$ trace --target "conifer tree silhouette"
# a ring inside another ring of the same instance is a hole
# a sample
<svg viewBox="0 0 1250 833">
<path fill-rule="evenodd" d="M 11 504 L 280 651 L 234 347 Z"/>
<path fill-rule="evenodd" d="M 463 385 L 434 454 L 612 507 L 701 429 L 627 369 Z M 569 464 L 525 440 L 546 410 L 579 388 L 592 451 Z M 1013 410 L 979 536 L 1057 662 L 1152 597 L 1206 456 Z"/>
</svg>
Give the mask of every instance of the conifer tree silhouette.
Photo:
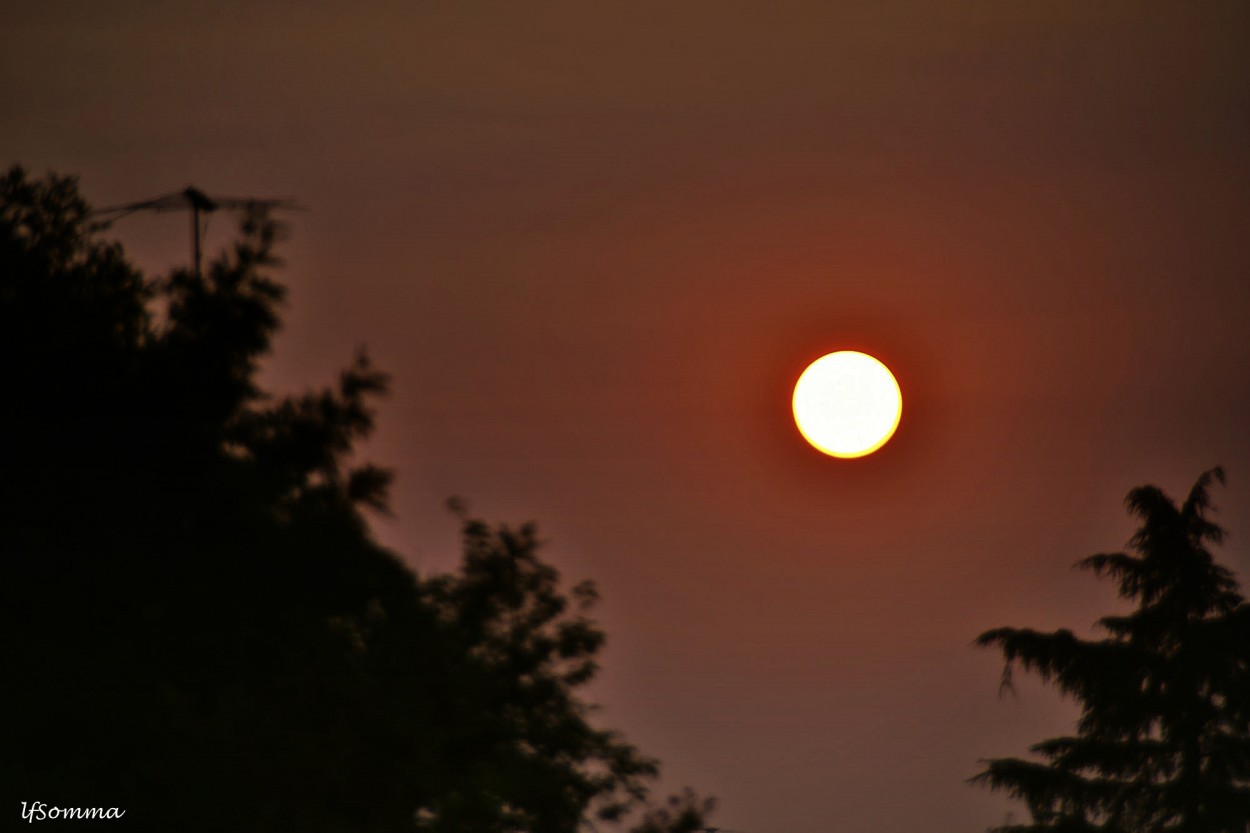
<svg viewBox="0 0 1250 833">
<path fill-rule="evenodd" d="M 1127 507 L 1142 523 L 1129 543 L 1132 553 L 1095 554 L 1077 565 L 1118 582 L 1120 596 L 1136 604 L 1132 612 L 1098 620 L 1107 637 L 1086 641 L 1065 630 L 1045 634 L 1030 629 L 1000 628 L 982 633 L 976 644 L 1000 648 L 1005 658 L 1003 686 L 1009 686 L 1016 663 L 1073 697 L 1082 706 L 1076 734 L 1042 741 L 1031 748 L 1042 760 L 993 759 L 973 781 L 1023 800 L 1032 815 L 1032 823 L 1003 826 L 1000 831 L 1104 831 L 1108 833 L 1244 833 L 1250 826 L 1250 613 L 1229 570 L 1215 561 L 1208 547 L 1223 540 L 1223 530 L 1209 519 L 1211 484 L 1225 481 L 1222 469 L 1204 472 L 1180 507 L 1154 485 L 1135 488 L 1127 496 Z"/>
</svg>

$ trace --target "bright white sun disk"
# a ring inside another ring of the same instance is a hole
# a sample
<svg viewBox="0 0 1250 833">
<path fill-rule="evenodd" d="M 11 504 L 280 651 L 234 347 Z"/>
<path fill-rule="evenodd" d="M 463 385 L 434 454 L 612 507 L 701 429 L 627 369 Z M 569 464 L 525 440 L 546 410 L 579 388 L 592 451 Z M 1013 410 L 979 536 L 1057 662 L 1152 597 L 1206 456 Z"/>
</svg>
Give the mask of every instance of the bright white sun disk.
<svg viewBox="0 0 1250 833">
<path fill-rule="evenodd" d="M 804 438 L 814 447 L 826 454 L 842 458 L 861 457 L 876 451 L 894 435 L 901 417 L 902 399 L 899 385 L 888 368 L 874 357 L 856 351 L 841 351 L 826 355 L 812 363 L 801 375 L 794 389 L 792 404 L 796 424 Z"/>
</svg>

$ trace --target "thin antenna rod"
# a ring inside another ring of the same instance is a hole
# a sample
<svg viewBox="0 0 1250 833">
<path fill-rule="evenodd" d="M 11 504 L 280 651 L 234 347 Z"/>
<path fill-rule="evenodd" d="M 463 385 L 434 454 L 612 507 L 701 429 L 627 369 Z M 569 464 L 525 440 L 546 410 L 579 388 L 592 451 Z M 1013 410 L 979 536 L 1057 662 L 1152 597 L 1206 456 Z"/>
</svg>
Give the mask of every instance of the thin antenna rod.
<svg viewBox="0 0 1250 833">
<path fill-rule="evenodd" d="M 191 217 L 192 227 L 193 253 L 193 259 L 196 278 L 198 279 L 202 277 L 202 269 L 201 265 L 202 261 L 200 231 L 200 209 L 198 205 L 193 204 Z"/>
<path fill-rule="evenodd" d="M 148 200 L 92 211 L 92 217 L 112 216 L 97 221 L 96 230 L 106 228 L 113 222 L 136 211 L 149 210 L 160 212 L 190 208 L 192 227 L 191 231 L 193 264 L 197 279 L 202 276 L 202 237 L 204 230 L 201 226 L 201 214 L 206 215 L 221 208 L 234 209 L 269 209 L 302 210 L 290 199 L 269 199 L 222 197 L 210 197 L 195 187 L 189 186 L 182 191 Z"/>
<path fill-rule="evenodd" d="M 200 223 L 201 212 L 210 212 L 219 208 L 218 203 L 199 190 L 189 185 L 182 193 L 192 210 L 192 229 L 193 259 L 196 277 L 202 277 L 201 222 Z"/>
</svg>

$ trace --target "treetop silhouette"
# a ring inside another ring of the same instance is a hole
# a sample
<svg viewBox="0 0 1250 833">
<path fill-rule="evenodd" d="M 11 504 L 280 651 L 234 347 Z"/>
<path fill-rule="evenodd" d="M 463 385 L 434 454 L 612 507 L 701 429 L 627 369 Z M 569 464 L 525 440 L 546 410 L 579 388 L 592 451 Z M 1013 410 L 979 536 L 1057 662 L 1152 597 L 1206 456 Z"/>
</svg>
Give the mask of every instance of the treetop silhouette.
<svg viewBox="0 0 1250 833">
<path fill-rule="evenodd" d="M 0 329 L 3 454 L 0 458 L 0 661 L 14 672 L 5 687 L 13 720 L 5 721 L 0 778 L 15 799 L 46 797 L 66 806 L 119 806 L 138 829 L 569 833 L 596 821 L 619 819 L 643 802 L 658 767 L 615 732 L 594 727 L 579 688 L 592 678 L 605 636 L 588 615 L 596 594 L 588 583 L 562 592 L 557 571 L 540 560 L 534 527 L 495 527 L 463 514 L 464 567 L 453 575 L 418 577 L 371 537 L 364 509 L 387 510 L 388 471 L 356 460 L 357 445 L 373 428 L 373 405 L 388 383 L 362 352 L 327 388 L 278 398 L 258 386 L 256 372 L 279 326 L 284 289 L 271 275 L 278 229 L 261 210 L 248 215 L 238 242 L 204 268 L 150 279 L 128 263 L 120 246 L 100 240 L 72 177 L 32 179 L 15 167 L 0 177 Z"/>
<path fill-rule="evenodd" d="M 1021 628 L 999 628 L 982 633 L 976 644 L 1000 648 L 1005 658 L 1003 685 L 1009 687 L 1017 664 L 1075 698 L 1082 708 L 1075 735 L 1044 740 L 1030 748 L 1043 760 L 992 759 L 973 781 L 1025 801 L 1033 823 L 1003 826 L 999 831 L 1070 831 L 1212 833 L 1244 833 L 1250 823 L 1250 612 L 1230 571 L 1215 561 L 1209 547 L 1224 540 L 1224 531 L 1210 519 L 1212 484 L 1225 482 L 1223 470 L 1216 468 L 1202 474 L 1180 507 L 1154 485 L 1132 489 L 1125 503 L 1142 524 L 1129 542 L 1130 551 L 1092 555 L 1076 565 L 1117 582 L 1120 596 L 1136 605 L 1130 613 L 1104 616 L 1098 624 L 1108 637 L 1084 640 L 1065 629 L 1048 634 Z"/>
</svg>

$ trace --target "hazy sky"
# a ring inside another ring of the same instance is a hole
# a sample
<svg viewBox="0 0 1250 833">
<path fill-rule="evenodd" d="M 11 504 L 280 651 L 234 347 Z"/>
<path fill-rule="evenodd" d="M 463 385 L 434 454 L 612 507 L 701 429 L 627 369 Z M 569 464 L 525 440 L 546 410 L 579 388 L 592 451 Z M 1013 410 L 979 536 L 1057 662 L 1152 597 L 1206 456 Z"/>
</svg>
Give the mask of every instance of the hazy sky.
<svg viewBox="0 0 1250 833">
<path fill-rule="evenodd" d="M 423 572 L 455 565 L 457 526 L 441 505 L 453 493 L 490 520 L 539 521 L 551 558 L 569 578 L 598 580 L 610 642 L 597 695 L 606 721 L 665 762 L 669 788 L 690 784 L 721 799 L 714 823 L 744 833 L 969 831 L 1002 821 L 1010 804 L 964 784 L 983 757 L 1009 755 L 1070 726 L 1070 708 L 1036 685 L 998 699 L 999 659 L 969 646 L 979 631 L 1004 624 L 1085 629 L 1114 603 L 1113 588 L 1068 568 L 1080 556 L 1121 547 L 1133 529 L 1121 505 L 1127 489 L 1151 481 L 1180 496 L 1204 468 L 1224 463 L 1231 483 L 1215 495 L 1231 535 L 1225 560 L 1250 579 L 1250 342 L 1245 335 L 1250 304 L 1250 5 L 1240 2 L 611 2 L 55 2 L 5 5 L 0 63 L 0 163 L 79 174 L 85 195 L 101 207 L 195 186 L 220 195 L 294 196 L 309 210 L 289 216 L 287 325 L 266 376 L 280 390 L 327 382 L 362 343 L 394 379 L 367 457 L 396 468 L 395 519 L 378 519 L 377 534 Z M 808 360 L 845 346 L 869 350 L 895 368 L 906 400 L 900 433 L 878 455 L 857 462 L 828 459 L 804 446 L 788 417 L 790 386 Z M 113 230 L 149 272 L 187 258 L 187 215 L 131 215 Z M 226 245 L 232 220 L 213 216 L 208 251 Z"/>
</svg>

